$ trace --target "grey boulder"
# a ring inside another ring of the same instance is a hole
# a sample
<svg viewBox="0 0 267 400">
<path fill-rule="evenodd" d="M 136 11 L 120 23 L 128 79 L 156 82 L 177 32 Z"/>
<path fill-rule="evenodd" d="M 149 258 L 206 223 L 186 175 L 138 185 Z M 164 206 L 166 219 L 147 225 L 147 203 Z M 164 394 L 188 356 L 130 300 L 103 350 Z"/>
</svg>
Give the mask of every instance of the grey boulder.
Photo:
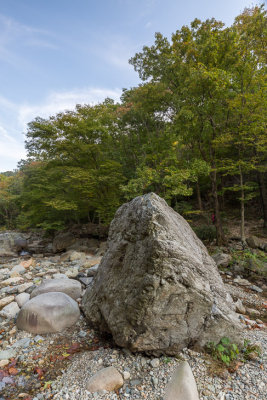
<svg viewBox="0 0 267 400">
<path fill-rule="evenodd" d="M 165 395 L 163 400 L 199 400 L 199 398 L 196 383 L 192 371 L 187 361 L 181 363 L 175 371 L 170 381 L 167 386 Z"/>
<path fill-rule="evenodd" d="M 18 329 L 24 330 L 32 333 L 39 334 L 59 332 L 76 323 L 80 315 L 78 304 L 70 297 L 64 293 L 58 292 L 51 292 L 47 293 L 41 294 L 26 302 L 19 312 L 16 323 Z"/>
<path fill-rule="evenodd" d="M 16 246 L 15 245 L 15 241 L 21 238 L 21 236 L 19 233 L 13 232 L 2 232 L 4 233 L 0 233 L 0 256 L 17 256 Z"/>
<path fill-rule="evenodd" d="M 15 297 L 15 299 L 19 307 L 22 307 L 30 298 L 30 294 L 24 292 L 19 294 Z"/>
<path fill-rule="evenodd" d="M 187 222 L 162 199 L 153 193 L 138 197 L 118 209 L 110 227 L 107 250 L 100 264 L 92 284 L 88 287 L 82 300 L 82 307 L 90 324 L 101 331 L 111 333 L 117 345 L 128 348 L 132 351 L 143 351 L 157 356 L 161 354 L 175 354 L 184 347 L 202 347 L 211 341 L 218 342 L 224 335 L 237 342 L 241 328 L 232 299 L 226 291 L 216 265 L 203 244 L 197 237 Z"/>
<path fill-rule="evenodd" d="M 52 247 L 54 253 L 63 251 L 67 249 L 73 244 L 74 244 L 76 239 L 74 235 L 70 232 L 59 232 L 54 238 L 53 240 Z"/>
<path fill-rule="evenodd" d="M 229 266 L 230 262 L 231 262 L 232 258 L 230 254 L 222 253 L 218 253 L 212 256 L 212 257 L 215 262 L 218 268 L 219 266 L 224 267 L 225 267 Z"/>
<path fill-rule="evenodd" d="M 18 303 L 13 301 L 4 307 L 0 312 L 0 316 L 4 318 L 9 319 L 15 318 L 20 309 L 19 308 Z"/>
<path fill-rule="evenodd" d="M 43 281 L 40 285 L 33 290 L 31 294 L 31 298 L 33 298 L 40 295 L 41 294 L 51 292 L 61 292 L 66 294 L 75 300 L 80 297 L 81 297 L 82 287 L 81 288 L 81 283 L 73 279 L 67 279 L 69 278 L 65 279 L 47 279 Z"/>
<path fill-rule="evenodd" d="M 14 241 L 14 245 L 17 252 L 26 251 L 28 250 L 28 243 L 26 239 L 27 238 L 21 237 L 17 237 Z"/>
<path fill-rule="evenodd" d="M 249 247 L 256 249 L 258 248 L 263 250 L 266 251 L 267 251 L 267 243 L 262 239 L 255 236 L 251 236 L 247 238 L 246 241 Z"/>
</svg>

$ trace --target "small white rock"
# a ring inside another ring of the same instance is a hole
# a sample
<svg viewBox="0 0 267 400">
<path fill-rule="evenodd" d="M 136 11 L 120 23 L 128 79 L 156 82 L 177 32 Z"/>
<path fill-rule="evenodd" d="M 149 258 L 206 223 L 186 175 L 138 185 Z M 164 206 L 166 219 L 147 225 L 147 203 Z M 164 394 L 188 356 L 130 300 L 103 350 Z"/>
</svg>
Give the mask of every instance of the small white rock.
<svg viewBox="0 0 267 400">
<path fill-rule="evenodd" d="M 150 365 L 154 368 L 155 368 L 159 367 L 160 363 L 159 359 L 157 358 L 155 358 L 150 361 Z"/>
<path fill-rule="evenodd" d="M 128 380 L 130 377 L 130 373 L 127 371 L 123 371 L 123 376 L 124 380 Z"/>
<path fill-rule="evenodd" d="M 0 301 L 0 308 L 4 307 L 14 301 L 14 296 L 9 296 L 2 298 Z"/>
<path fill-rule="evenodd" d="M 121 374 L 117 371 L 117 369 L 111 366 L 112 367 L 105 368 L 99 371 L 94 375 L 90 378 L 86 386 L 87 390 L 92 393 L 98 392 L 102 390 L 112 391 L 118 389 L 123 386 L 123 378 Z"/>
<path fill-rule="evenodd" d="M 0 316 L 5 318 L 10 319 L 15 318 L 15 317 L 20 310 L 20 308 L 18 306 L 17 302 L 11 302 L 11 303 L 4 307 L 0 312 Z"/>
<path fill-rule="evenodd" d="M 16 273 L 21 274 L 25 273 L 26 269 L 21 265 L 19 264 L 15 266 L 11 269 L 11 274 Z"/>
</svg>

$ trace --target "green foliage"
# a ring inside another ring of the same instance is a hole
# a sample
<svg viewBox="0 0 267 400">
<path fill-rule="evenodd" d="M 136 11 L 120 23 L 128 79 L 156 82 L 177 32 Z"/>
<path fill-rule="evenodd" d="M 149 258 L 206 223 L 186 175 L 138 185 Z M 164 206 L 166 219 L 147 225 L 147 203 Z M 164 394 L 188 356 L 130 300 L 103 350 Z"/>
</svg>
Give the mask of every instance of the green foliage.
<svg viewBox="0 0 267 400">
<path fill-rule="evenodd" d="M 214 225 L 206 225 L 205 224 L 195 227 L 193 227 L 193 229 L 197 236 L 203 241 L 212 242 L 215 238 L 216 240 L 216 229 Z"/>
<path fill-rule="evenodd" d="M 29 125 L 26 145 L 31 159 L 21 167 L 24 174 L 24 182 L 21 198 L 23 210 L 18 222 L 22 226 L 36 226 L 51 230 L 56 230 L 69 223 L 86 221 L 109 223 L 121 202 L 121 195 L 120 186 L 125 180 L 120 162 L 116 161 L 113 153 L 116 146 L 117 139 L 113 135 L 116 122 L 116 106 L 112 101 L 106 100 L 105 102 L 96 106 L 77 106 L 76 111 L 61 113 L 47 120 L 38 118 Z"/>
<path fill-rule="evenodd" d="M 90 222 L 109 223 L 118 207 L 124 202 L 136 196 L 153 191 L 163 197 L 179 211 L 186 215 L 193 210 L 188 210 L 183 199 L 192 195 L 196 186 L 201 210 L 200 194 L 205 192 L 207 198 L 212 199 L 216 225 L 204 225 L 196 228 L 197 235 L 203 240 L 212 240 L 216 237 L 218 243 L 223 241 L 223 232 L 220 215 L 219 194 L 227 196 L 230 191 L 240 202 L 242 225 L 244 229 L 244 205 L 261 192 L 262 203 L 267 207 L 267 198 L 259 178 L 264 182 L 266 172 L 267 143 L 266 136 L 266 12 L 263 6 L 255 6 L 239 15 L 232 26 L 228 27 L 213 18 L 203 21 L 196 19 L 188 26 L 184 26 L 173 34 L 170 41 L 161 34 L 157 32 L 153 46 L 146 46 L 130 60 L 143 82 L 139 86 L 124 90 L 119 105 L 109 98 L 97 105 L 77 105 L 75 111 L 66 111 L 46 119 L 38 117 L 28 125 L 26 146 L 28 157 L 15 175 L 9 172 L 0 175 L 0 225 L 12 227 L 17 223 L 19 227 L 41 227 L 47 230 L 57 230 L 71 223 Z"/>
<path fill-rule="evenodd" d="M 213 343 L 215 342 L 210 342 L 207 346 L 208 351 L 214 359 L 220 361 L 228 366 L 229 366 L 232 361 L 237 359 L 239 352 L 238 346 L 235 344 L 230 342 L 229 338 L 225 337 L 223 337 L 218 344 Z"/>
<path fill-rule="evenodd" d="M 266 268 L 265 266 L 267 262 L 267 257 L 265 252 L 259 250 L 255 250 L 245 249 L 241 251 L 240 250 L 236 250 L 231 252 L 232 258 L 231 264 L 239 264 L 243 266 L 247 271 L 257 273 L 255 274 L 266 276 L 267 274 Z"/>
<path fill-rule="evenodd" d="M 164 363 L 167 364 L 168 364 L 172 361 L 171 358 L 167 357 L 164 357 L 163 360 Z"/>
<path fill-rule="evenodd" d="M 16 223 L 16 218 L 19 212 L 19 197 L 21 189 L 22 181 L 22 175 L 18 172 L 15 173 L 8 172 L 4 173 L 0 173 L 0 224 L 7 229 L 14 228 Z"/>
<path fill-rule="evenodd" d="M 217 345 L 213 342 L 208 343 L 206 347 L 207 351 L 212 357 L 213 359 L 223 363 L 224 364 L 229 367 L 232 362 L 238 359 L 239 360 L 244 361 L 248 360 L 251 353 L 256 353 L 259 357 L 261 352 L 258 345 L 252 344 L 247 340 L 245 340 L 243 345 L 240 349 L 237 344 L 231 342 L 229 338 L 223 337 Z"/>
<path fill-rule="evenodd" d="M 266 12 L 263 6 L 257 6 L 243 11 L 231 27 L 225 28 L 222 22 L 211 19 L 204 21 L 194 20 L 190 27 L 184 26 L 173 35 L 171 43 L 158 32 L 155 36 L 155 43 L 150 47 L 146 46 L 130 60 L 141 79 L 151 83 L 165 85 L 166 90 L 165 105 L 168 101 L 171 121 L 170 128 L 176 135 L 179 143 L 187 149 L 187 153 L 181 152 L 185 161 L 190 153 L 195 158 L 206 162 L 210 174 L 216 219 L 217 239 L 221 242 L 223 233 L 220 220 L 217 183 L 219 173 L 235 176 L 238 180 L 232 190 L 236 192 L 243 208 L 245 200 L 249 200 L 257 194 L 247 181 L 247 174 L 266 170 L 266 156 L 267 152 L 266 129 L 266 72 L 266 59 L 264 55 L 266 50 Z M 242 208 L 241 218 L 244 227 L 244 212 Z"/>
<path fill-rule="evenodd" d="M 187 201 L 178 201 L 180 202 L 176 202 L 175 206 L 173 207 L 175 211 L 183 216 L 185 216 L 191 213 L 193 208 L 191 203 Z"/>
</svg>

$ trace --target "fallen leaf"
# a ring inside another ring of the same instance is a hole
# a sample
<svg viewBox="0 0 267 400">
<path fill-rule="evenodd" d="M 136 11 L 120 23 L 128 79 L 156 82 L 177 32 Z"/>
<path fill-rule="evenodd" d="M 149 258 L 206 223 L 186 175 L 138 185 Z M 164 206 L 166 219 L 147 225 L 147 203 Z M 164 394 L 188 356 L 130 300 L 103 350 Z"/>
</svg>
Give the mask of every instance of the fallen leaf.
<svg viewBox="0 0 267 400">
<path fill-rule="evenodd" d="M 234 366 L 228 369 L 230 373 L 231 372 L 232 373 L 237 371 L 239 368 L 239 367 L 243 365 L 243 363 L 239 361 L 237 361 Z"/>
<path fill-rule="evenodd" d="M 7 371 L 3 370 L 0 370 L 0 380 L 2 380 L 2 378 L 8 376 L 8 375 Z"/>
<path fill-rule="evenodd" d="M 13 367 L 17 364 L 17 360 L 16 360 L 13 358 L 12 358 L 9 364 L 9 367 Z"/>
<path fill-rule="evenodd" d="M 43 379 L 44 372 L 45 371 L 40 368 L 36 367 L 34 368 L 34 372 L 38 374 L 38 378 L 41 379 Z"/>
<path fill-rule="evenodd" d="M 9 374 L 12 375 L 17 375 L 19 371 L 14 367 L 12 367 L 8 369 Z"/>
</svg>

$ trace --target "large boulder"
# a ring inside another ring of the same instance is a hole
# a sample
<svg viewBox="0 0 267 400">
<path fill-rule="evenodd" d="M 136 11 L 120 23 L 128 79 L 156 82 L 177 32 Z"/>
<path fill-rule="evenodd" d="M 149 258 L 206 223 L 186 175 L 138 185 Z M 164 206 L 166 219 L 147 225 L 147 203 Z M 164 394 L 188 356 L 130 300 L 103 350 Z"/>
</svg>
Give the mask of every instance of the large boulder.
<svg viewBox="0 0 267 400">
<path fill-rule="evenodd" d="M 71 326 L 76 323 L 80 315 L 78 304 L 70 297 L 64 293 L 58 292 L 48 292 L 40 295 L 26 302 L 21 309 L 18 315 L 16 323 L 18 328 L 32 333 L 38 334 L 58 332 L 63 330 L 66 328 Z"/>
<path fill-rule="evenodd" d="M 252 249 L 256 249 L 258 248 L 262 250 L 267 251 L 267 243 L 262 239 L 255 236 L 251 236 L 247 238 L 246 241 L 249 247 L 254 248 Z"/>
<path fill-rule="evenodd" d="M 93 283 L 89 286 L 82 300 L 83 310 L 91 325 L 102 331 L 111 333 L 117 345 L 129 348 L 133 351 L 144 351 L 151 354 L 175 354 L 185 346 L 202 347 L 209 341 L 219 342 L 223 335 L 237 341 L 241 327 L 231 298 L 226 291 L 216 266 L 203 244 L 194 233 L 187 222 L 159 197 L 152 193 L 137 198 L 119 208 L 110 227 L 107 251 L 100 264 Z"/>
<path fill-rule="evenodd" d="M 33 290 L 31 294 L 31 298 L 33 298 L 40 295 L 41 294 L 51 292 L 61 292 L 66 294 L 75 300 L 81 297 L 82 289 L 81 284 L 78 280 L 70 279 L 66 278 L 68 279 L 47 279 L 43 281 L 40 285 Z"/>
<path fill-rule="evenodd" d="M 24 244 L 26 239 L 23 236 L 23 234 L 15 232 L 8 231 L 6 232 L 0 233 L 0 256 L 17 256 L 18 249 L 16 243 L 23 242 Z"/>
<path fill-rule="evenodd" d="M 52 246 L 54 254 L 55 253 L 64 251 L 67 249 L 72 245 L 75 243 L 76 239 L 72 232 L 60 232 L 54 237 Z"/>
<path fill-rule="evenodd" d="M 20 253 L 22 251 L 28 251 L 28 244 L 27 239 L 22 237 L 19 237 L 14 240 L 14 245 L 17 252 Z"/>
<path fill-rule="evenodd" d="M 44 236 L 44 232 L 40 231 L 38 232 L 24 233 L 11 231 L 7 231 L 0 234 L 0 256 L 17 256 L 20 252 L 39 253 L 50 253 L 52 250 L 52 246 L 51 239 Z"/>
<path fill-rule="evenodd" d="M 219 267 L 225 267 L 229 266 L 232 260 L 232 258 L 230 254 L 222 253 L 216 253 L 218 254 L 214 254 L 212 257 L 215 262 L 218 268 Z"/>
</svg>

